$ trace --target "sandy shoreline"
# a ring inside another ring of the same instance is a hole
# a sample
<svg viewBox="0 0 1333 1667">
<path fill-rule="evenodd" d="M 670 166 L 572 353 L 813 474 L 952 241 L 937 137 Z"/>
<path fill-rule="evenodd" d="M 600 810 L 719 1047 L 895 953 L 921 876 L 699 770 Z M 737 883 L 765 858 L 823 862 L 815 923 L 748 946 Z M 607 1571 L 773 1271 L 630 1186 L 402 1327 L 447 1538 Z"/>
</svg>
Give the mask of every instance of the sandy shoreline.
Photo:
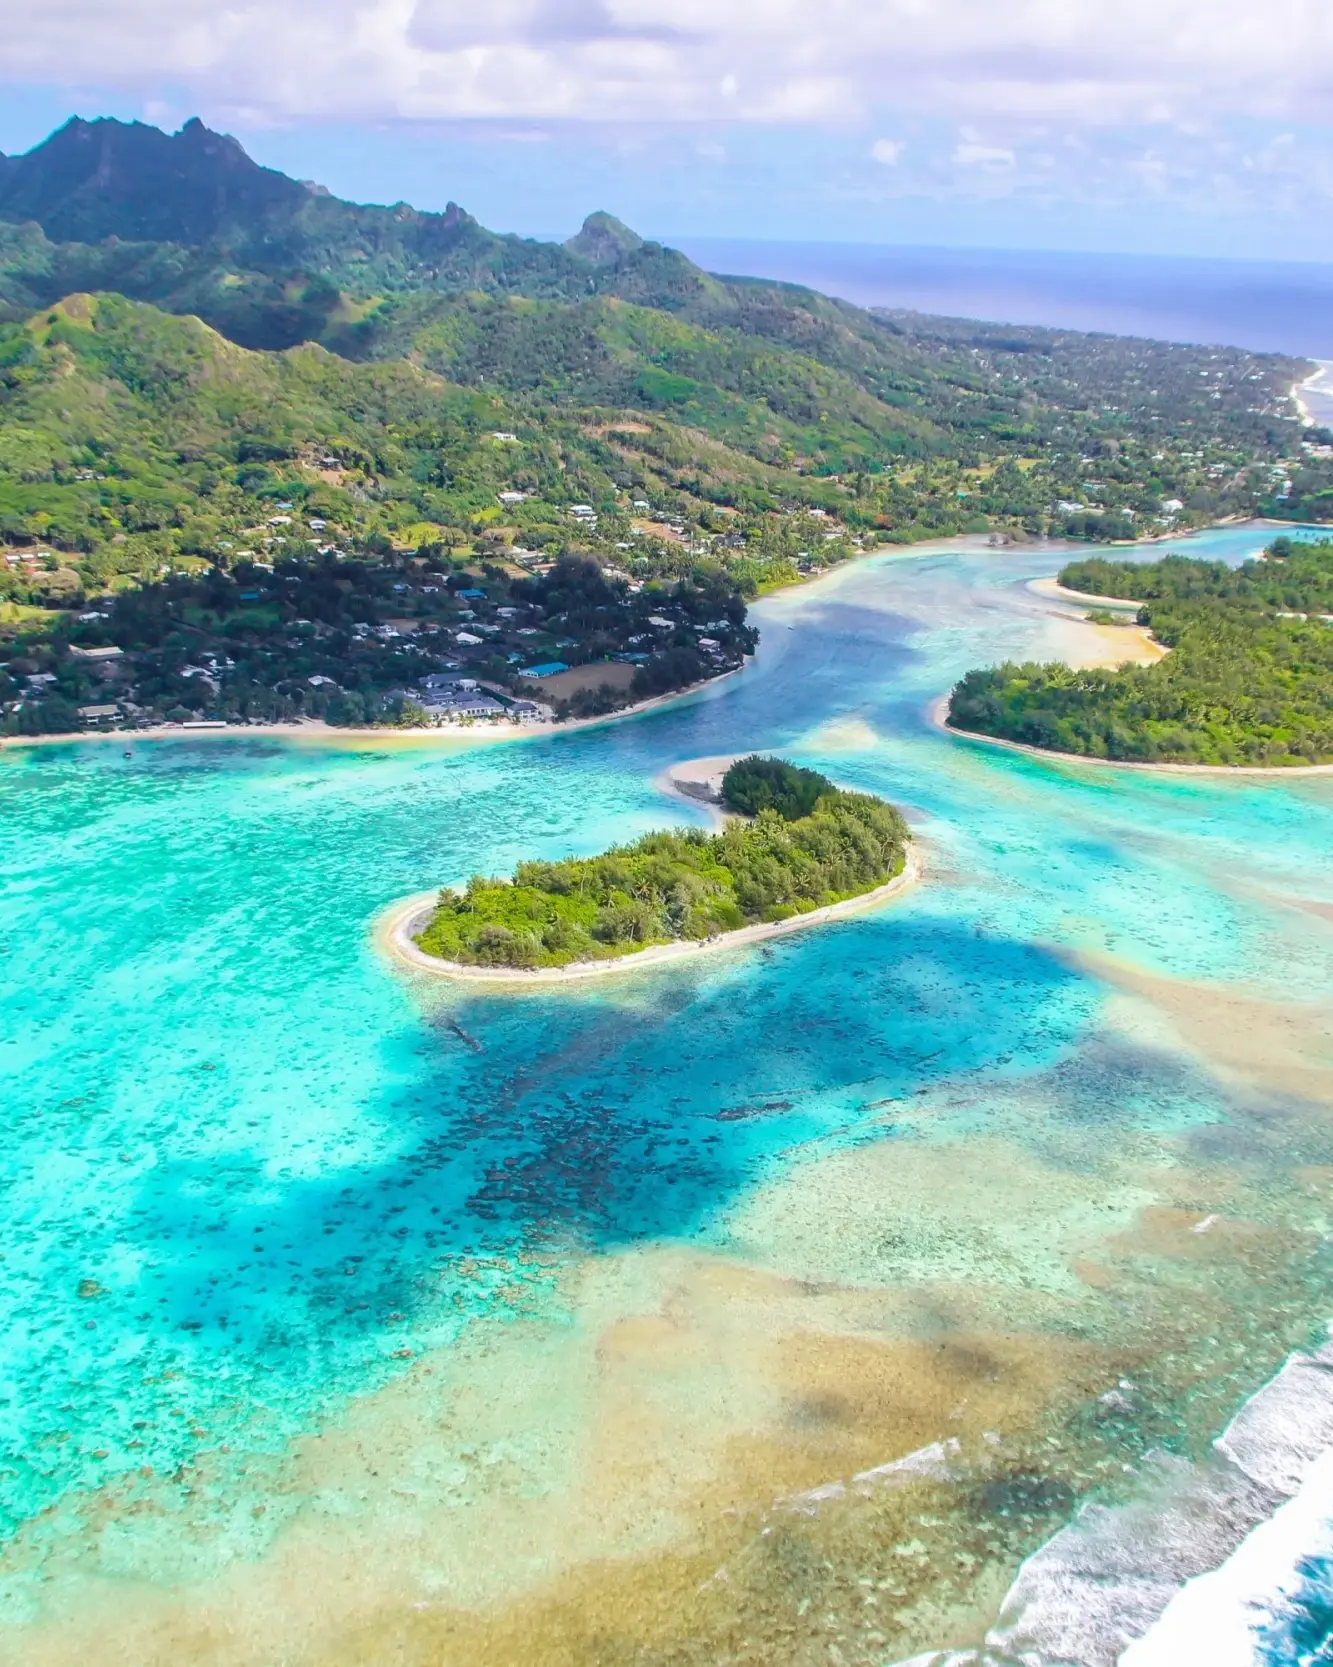
<svg viewBox="0 0 1333 1667">
<path fill-rule="evenodd" d="M 1079 652 L 1077 659 L 1068 657 L 1066 662 L 1080 669 L 1099 668 L 1116 669 L 1125 664 L 1152 665 L 1163 659 L 1170 651 L 1154 638 L 1149 627 L 1138 624 L 1136 618 L 1139 603 L 1100 598 L 1068 589 L 1053 578 L 1028 580 L 1026 589 L 1043 600 L 1060 605 L 1060 611 L 1051 616 L 1079 628 L 1080 640 L 1095 646 L 1095 653 Z M 1090 603 L 1103 604 L 1111 600 L 1110 612 L 1119 616 L 1111 624 L 1095 622 L 1083 615 L 1064 609 L 1083 609 Z"/>
<path fill-rule="evenodd" d="M 1082 606 L 1089 605 L 1111 611 L 1137 612 L 1143 605 L 1140 601 L 1100 596 L 1075 590 L 1062 585 L 1057 578 L 1039 578 L 1028 581 L 1027 589 L 1044 599 L 1073 603 Z"/>
<path fill-rule="evenodd" d="M 1297 408 L 1303 424 L 1307 427 L 1319 426 L 1320 422 L 1311 409 L 1305 396 L 1307 390 L 1328 399 L 1333 391 L 1326 387 L 1318 387 L 1333 368 L 1333 362 L 1325 361 L 1314 361 L 1318 367 L 1313 374 L 1300 382 L 1293 384 L 1291 391 L 1291 397 Z"/>
<path fill-rule="evenodd" d="M 413 730 L 366 726 L 353 728 L 331 726 L 320 720 L 191 729 L 168 725 L 146 729 L 85 730 L 34 736 L 0 736 L 0 751 L 81 742 L 117 742 L 131 746 L 135 741 L 272 736 L 330 744 L 346 740 L 438 745 L 442 743 L 491 744 L 527 739 L 535 735 L 565 733 L 638 716 L 740 675 L 749 665 L 749 658 L 740 668 L 600 716 L 555 723 L 506 725 L 503 729 L 482 726 Z M 942 549 L 989 548 L 988 534 L 960 534 L 901 545 L 885 543 L 837 566 L 813 573 L 764 593 L 762 600 L 779 597 L 818 583 L 866 561 L 891 555 L 909 558 Z M 1050 553 L 1077 554 L 1100 548 L 1132 548 L 1196 535 L 1211 528 L 1199 528 L 1101 547 L 1073 540 L 1045 539 L 996 547 L 996 553 L 1024 548 Z M 1029 588 L 1044 598 L 1114 608 L 1118 601 L 1065 590 L 1055 579 L 1029 581 Z M 1255 518 L 1223 517 L 1210 527 L 1252 523 L 1256 527 L 1286 527 L 1287 523 Z"/>
<path fill-rule="evenodd" d="M 722 807 L 721 784 L 727 770 L 742 754 L 729 754 L 699 758 L 674 764 L 654 778 L 654 787 L 668 797 L 706 811 L 716 828 L 723 828 L 730 814 Z"/>
<path fill-rule="evenodd" d="M 945 720 L 951 695 L 947 693 L 933 700 L 926 708 L 927 718 L 934 727 L 959 740 L 982 743 L 1055 763 L 1161 774 L 1205 776 L 1283 778 L 1333 774 L 1333 764 L 1294 766 L 1258 766 L 1196 765 L 1164 762 L 1158 763 L 1117 760 L 1040 748 L 1034 745 L 954 727 Z"/>
<path fill-rule="evenodd" d="M 417 894 L 391 906 L 376 922 L 374 937 L 379 950 L 417 971 L 461 982 L 474 982 L 520 988 L 569 983 L 693 958 L 706 953 L 764 941 L 798 929 L 868 910 L 901 895 L 922 878 L 923 865 L 915 842 L 909 844 L 903 870 L 886 884 L 859 896 L 778 922 L 756 924 L 711 938 L 655 945 L 634 954 L 603 961 L 581 962 L 562 967 L 532 969 L 486 968 L 442 961 L 424 953 L 411 937 L 434 905 L 439 891 Z"/>
<path fill-rule="evenodd" d="M 119 743 L 126 746 L 147 741 L 278 737 L 324 743 L 371 740 L 396 744 L 494 744 L 574 731 L 611 723 L 652 711 L 740 675 L 749 663 L 748 659 L 739 668 L 599 716 L 546 723 L 452 725 L 419 729 L 388 726 L 333 727 L 322 720 L 297 721 L 268 724 L 232 724 L 190 729 L 175 724 L 141 729 L 114 729 L 0 737 L 0 750 L 96 741 Z"/>
</svg>

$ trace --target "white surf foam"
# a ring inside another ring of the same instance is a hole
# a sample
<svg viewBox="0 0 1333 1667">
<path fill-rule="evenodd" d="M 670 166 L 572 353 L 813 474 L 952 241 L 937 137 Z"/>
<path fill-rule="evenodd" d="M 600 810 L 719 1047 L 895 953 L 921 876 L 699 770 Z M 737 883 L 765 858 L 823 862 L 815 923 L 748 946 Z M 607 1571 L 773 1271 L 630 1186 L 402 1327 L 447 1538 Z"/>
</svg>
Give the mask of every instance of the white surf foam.
<svg viewBox="0 0 1333 1667">
<path fill-rule="evenodd" d="M 1268 1658 L 1263 1637 L 1277 1627 L 1306 1582 L 1300 1566 L 1308 1557 L 1333 1555 L 1333 1451 L 1314 1461 L 1299 1492 L 1252 1532 L 1220 1567 L 1191 1581 L 1172 1598 L 1155 1626 L 1121 1655 L 1119 1667 L 1181 1667 L 1193 1661 L 1208 1667 L 1257 1667 Z"/>
<path fill-rule="evenodd" d="M 1023 1564 L 981 1649 L 921 1654 L 899 1667 L 1222 1667 L 1253 1666 L 1256 1633 L 1236 1618 L 1247 1613 L 1258 1627 L 1287 1601 L 1299 1561 L 1333 1540 L 1333 1408 L 1333 1344 L 1296 1356 L 1240 1410 L 1205 1461 L 1196 1464 L 1161 1453 L 1150 1454 L 1140 1469 L 1139 1490 L 1131 1501 L 1113 1506 L 1090 1504 Z M 1229 1612 L 1194 1593 L 1225 1589 L 1241 1594 Z M 1207 1617 L 1211 1629 L 1192 1643 L 1188 1628 Z M 1214 1636 L 1251 1653 L 1222 1655 Z M 1158 1626 L 1166 1628 L 1158 1644 L 1148 1645 Z M 1165 1619 L 1178 1603 L 1180 1618 Z M 1232 1566 L 1251 1542 L 1243 1563 Z"/>
</svg>

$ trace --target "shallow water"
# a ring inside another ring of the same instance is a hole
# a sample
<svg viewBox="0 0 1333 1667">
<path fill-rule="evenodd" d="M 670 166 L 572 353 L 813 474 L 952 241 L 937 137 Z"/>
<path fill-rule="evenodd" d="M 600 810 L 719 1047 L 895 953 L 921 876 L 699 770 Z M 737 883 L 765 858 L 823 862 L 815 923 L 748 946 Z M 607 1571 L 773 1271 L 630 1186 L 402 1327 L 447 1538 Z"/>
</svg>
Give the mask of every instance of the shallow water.
<svg viewBox="0 0 1333 1667">
<path fill-rule="evenodd" d="M 885 1662 L 933 1647 L 979 1645 L 1019 1564 L 1086 1500 L 1132 1500 L 1155 1451 L 1197 1461 L 1238 1406 L 1329 1318 L 1333 778 L 1179 777 L 1047 763 L 940 734 L 923 710 L 969 664 L 1078 649 L 1080 631 L 1024 587 L 1060 565 L 1054 553 L 953 549 L 877 558 L 761 605 L 761 654 L 745 675 L 635 720 L 503 745 L 298 744 L 257 737 L 38 747 L 0 756 L 4 1224 L 0 1264 L 1 1661 L 10 1662 Z M 881 912 L 690 963 L 521 996 L 456 991 L 390 968 L 371 945 L 374 917 L 404 893 L 698 819 L 651 784 L 672 761 L 754 748 L 779 750 L 905 805 L 928 853 L 928 882 Z M 1235 559 L 1262 539 L 1231 528 L 1189 543 Z"/>
</svg>

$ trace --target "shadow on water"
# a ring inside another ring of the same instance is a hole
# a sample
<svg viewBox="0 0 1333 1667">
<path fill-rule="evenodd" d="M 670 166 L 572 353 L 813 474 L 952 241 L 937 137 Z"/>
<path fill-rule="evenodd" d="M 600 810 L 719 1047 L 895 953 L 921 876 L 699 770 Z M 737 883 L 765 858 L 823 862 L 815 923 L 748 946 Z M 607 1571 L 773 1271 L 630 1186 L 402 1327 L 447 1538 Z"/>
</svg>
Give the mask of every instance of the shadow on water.
<svg viewBox="0 0 1333 1667">
<path fill-rule="evenodd" d="M 137 1175 L 129 1196 L 99 1204 L 95 1239 L 105 1250 L 78 1288 L 45 1293 L 44 1343 L 29 1355 L 19 1404 L 9 1407 L 9 1447 L 30 1501 L 92 1476 L 85 1451 L 45 1445 L 54 1406 L 69 1398 L 106 1452 L 171 1468 L 192 1446 L 163 1403 L 190 1404 L 202 1423 L 217 1397 L 298 1402 L 316 1388 L 320 1399 L 368 1386 L 426 1344 L 446 1340 L 470 1314 L 505 1312 L 517 1252 L 592 1253 L 652 1240 L 689 1238 L 803 1142 L 892 1137 L 892 1110 L 958 1073 L 1043 1071 L 1076 1041 L 1097 1001 L 1093 986 L 1040 947 L 975 934 L 921 915 L 860 920 L 702 967 L 627 978 L 616 993 L 454 999 L 380 1044 L 382 1093 L 363 1110 L 366 1126 L 384 1132 L 385 1150 L 274 1177 L 271 1144 L 231 1145 L 225 1153 L 167 1152 Z M 490 1265 L 494 1277 L 459 1276 L 469 1259 Z M 117 1260 L 124 1241 L 136 1246 L 129 1269 Z"/>
</svg>

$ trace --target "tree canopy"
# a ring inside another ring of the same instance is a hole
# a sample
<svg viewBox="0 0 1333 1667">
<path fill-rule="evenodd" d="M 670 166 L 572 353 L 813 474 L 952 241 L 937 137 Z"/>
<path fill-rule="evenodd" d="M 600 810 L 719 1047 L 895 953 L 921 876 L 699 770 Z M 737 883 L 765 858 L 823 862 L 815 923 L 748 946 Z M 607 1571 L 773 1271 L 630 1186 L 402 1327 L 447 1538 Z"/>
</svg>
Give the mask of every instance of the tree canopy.
<svg viewBox="0 0 1333 1667">
<path fill-rule="evenodd" d="M 724 776 L 721 791 L 724 805 L 742 815 L 755 816 L 764 810 L 773 810 L 784 820 L 793 821 L 811 814 L 822 795 L 833 791 L 833 784 L 818 772 L 793 765 L 778 758 L 753 755 L 733 762 Z"/>
<path fill-rule="evenodd" d="M 894 807 L 876 798 L 830 788 L 821 794 L 810 813 L 789 821 L 766 807 L 751 821 L 735 821 L 713 836 L 697 830 L 656 832 L 595 857 L 519 864 L 511 880 L 475 876 L 460 890 L 446 888 L 416 941 L 427 954 L 466 965 L 538 968 L 622 956 L 654 944 L 703 939 L 761 921 L 778 921 L 876 889 L 902 871 L 910 832 Z"/>
<path fill-rule="evenodd" d="M 1294 766 L 1333 761 L 1333 543 L 1277 539 L 1263 556 L 1236 568 L 1172 555 L 1150 564 L 1088 560 L 1070 564 L 1060 574 L 1061 583 L 1083 592 L 1142 601 L 1138 617 L 1171 652 L 1152 666 L 1075 670 L 1064 665 L 1010 664 L 969 672 L 952 692 L 948 721 L 955 727 L 1064 752 L 1128 761 L 1234 765 Z"/>
</svg>

